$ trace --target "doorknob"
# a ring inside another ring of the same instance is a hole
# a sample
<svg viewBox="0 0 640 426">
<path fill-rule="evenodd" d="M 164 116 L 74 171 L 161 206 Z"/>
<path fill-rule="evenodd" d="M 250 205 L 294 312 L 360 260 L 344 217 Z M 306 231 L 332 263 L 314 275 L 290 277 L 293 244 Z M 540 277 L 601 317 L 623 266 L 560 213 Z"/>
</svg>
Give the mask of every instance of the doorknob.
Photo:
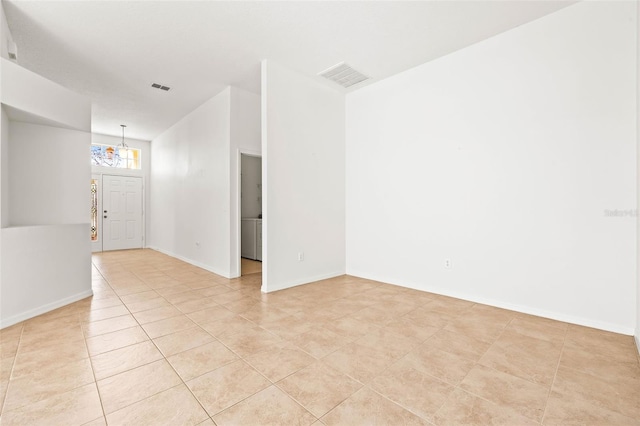
<svg viewBox="0 0 640 426">
<path fill-rule="evenodd" d="M 107 215 L 104 215 L 103 218 L 107 218 Z"/>
<path fill-rule="evenodd" d="M 107 213 L 107 210 L 104 210 L 104 213 Z"/>
</svg>

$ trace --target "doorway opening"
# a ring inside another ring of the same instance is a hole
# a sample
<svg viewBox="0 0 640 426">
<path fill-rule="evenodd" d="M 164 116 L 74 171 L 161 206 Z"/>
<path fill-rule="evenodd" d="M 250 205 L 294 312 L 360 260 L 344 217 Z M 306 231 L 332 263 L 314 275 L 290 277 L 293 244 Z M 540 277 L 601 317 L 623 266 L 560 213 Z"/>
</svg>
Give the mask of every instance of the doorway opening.
<svg viewBox="0 0 640 426">
<path fill-rule="evenodd" d="M 262 272 L 262 158 L 258 155 L 240 152 L 240 217 L 241 221 L 240 232 L 240 276 L 248 275 Z"/>
</svg>

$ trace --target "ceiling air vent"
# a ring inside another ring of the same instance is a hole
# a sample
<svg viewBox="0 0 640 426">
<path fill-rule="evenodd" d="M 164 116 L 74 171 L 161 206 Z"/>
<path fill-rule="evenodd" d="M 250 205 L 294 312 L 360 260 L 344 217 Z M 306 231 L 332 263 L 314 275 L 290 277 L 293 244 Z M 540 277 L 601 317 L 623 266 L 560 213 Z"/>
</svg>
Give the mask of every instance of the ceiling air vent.
<svg viewBox="0 0 640 426">
<path fill-rule="evenodd" d="M 155 83 L 154 82 L 151 86 L 151 87 L 162 90 L 167 91 L 171 90 L 170 89 L 170 87 L 162 85 Z"/>
<path fill-rule="evenodd" d="M 347 88 L 354 85 L 371 78 L 357 71 L 344 62 L 331 67 L 319 74 L 319 75 L 335 82 L 345 88 Z"/>
</svg>

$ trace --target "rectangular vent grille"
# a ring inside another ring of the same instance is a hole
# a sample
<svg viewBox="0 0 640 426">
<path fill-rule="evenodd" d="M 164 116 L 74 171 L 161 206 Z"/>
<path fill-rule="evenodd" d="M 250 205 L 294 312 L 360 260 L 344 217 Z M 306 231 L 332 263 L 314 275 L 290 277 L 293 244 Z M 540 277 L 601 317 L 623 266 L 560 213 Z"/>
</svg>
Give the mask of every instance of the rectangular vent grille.
<svg viewBox="0 0 640 426">
<path fill-rule="evenodd" d="M 170 89 L 170 87 L 162 85 L 155 83 L 154 82 L 151 86 L 151 87 L 162 90 L 167 91 L 171 90 Z"/>
<path fill-rule="evenodd" d="M 319 75 L 335 82 L 345 88 L 349 87 L 371 78 L 354 69 L 346 63 L 340 63 L 320 73 Z"/>
</svg>

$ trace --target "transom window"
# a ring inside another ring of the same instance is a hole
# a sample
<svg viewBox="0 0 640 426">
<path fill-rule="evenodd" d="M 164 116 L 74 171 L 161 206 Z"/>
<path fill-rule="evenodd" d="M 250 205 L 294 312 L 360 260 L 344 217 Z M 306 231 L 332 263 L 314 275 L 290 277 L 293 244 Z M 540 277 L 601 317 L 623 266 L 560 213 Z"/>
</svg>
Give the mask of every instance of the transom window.
<svg viewBox="0 0 640 426">
<path fill-rule="evenodd" d="M 91 144 L 91 164 L 97 166 L 128 169 L 141 169 L 140 153 L 139 149 L 127 147 L 96 144 Z"/>
</svg>

